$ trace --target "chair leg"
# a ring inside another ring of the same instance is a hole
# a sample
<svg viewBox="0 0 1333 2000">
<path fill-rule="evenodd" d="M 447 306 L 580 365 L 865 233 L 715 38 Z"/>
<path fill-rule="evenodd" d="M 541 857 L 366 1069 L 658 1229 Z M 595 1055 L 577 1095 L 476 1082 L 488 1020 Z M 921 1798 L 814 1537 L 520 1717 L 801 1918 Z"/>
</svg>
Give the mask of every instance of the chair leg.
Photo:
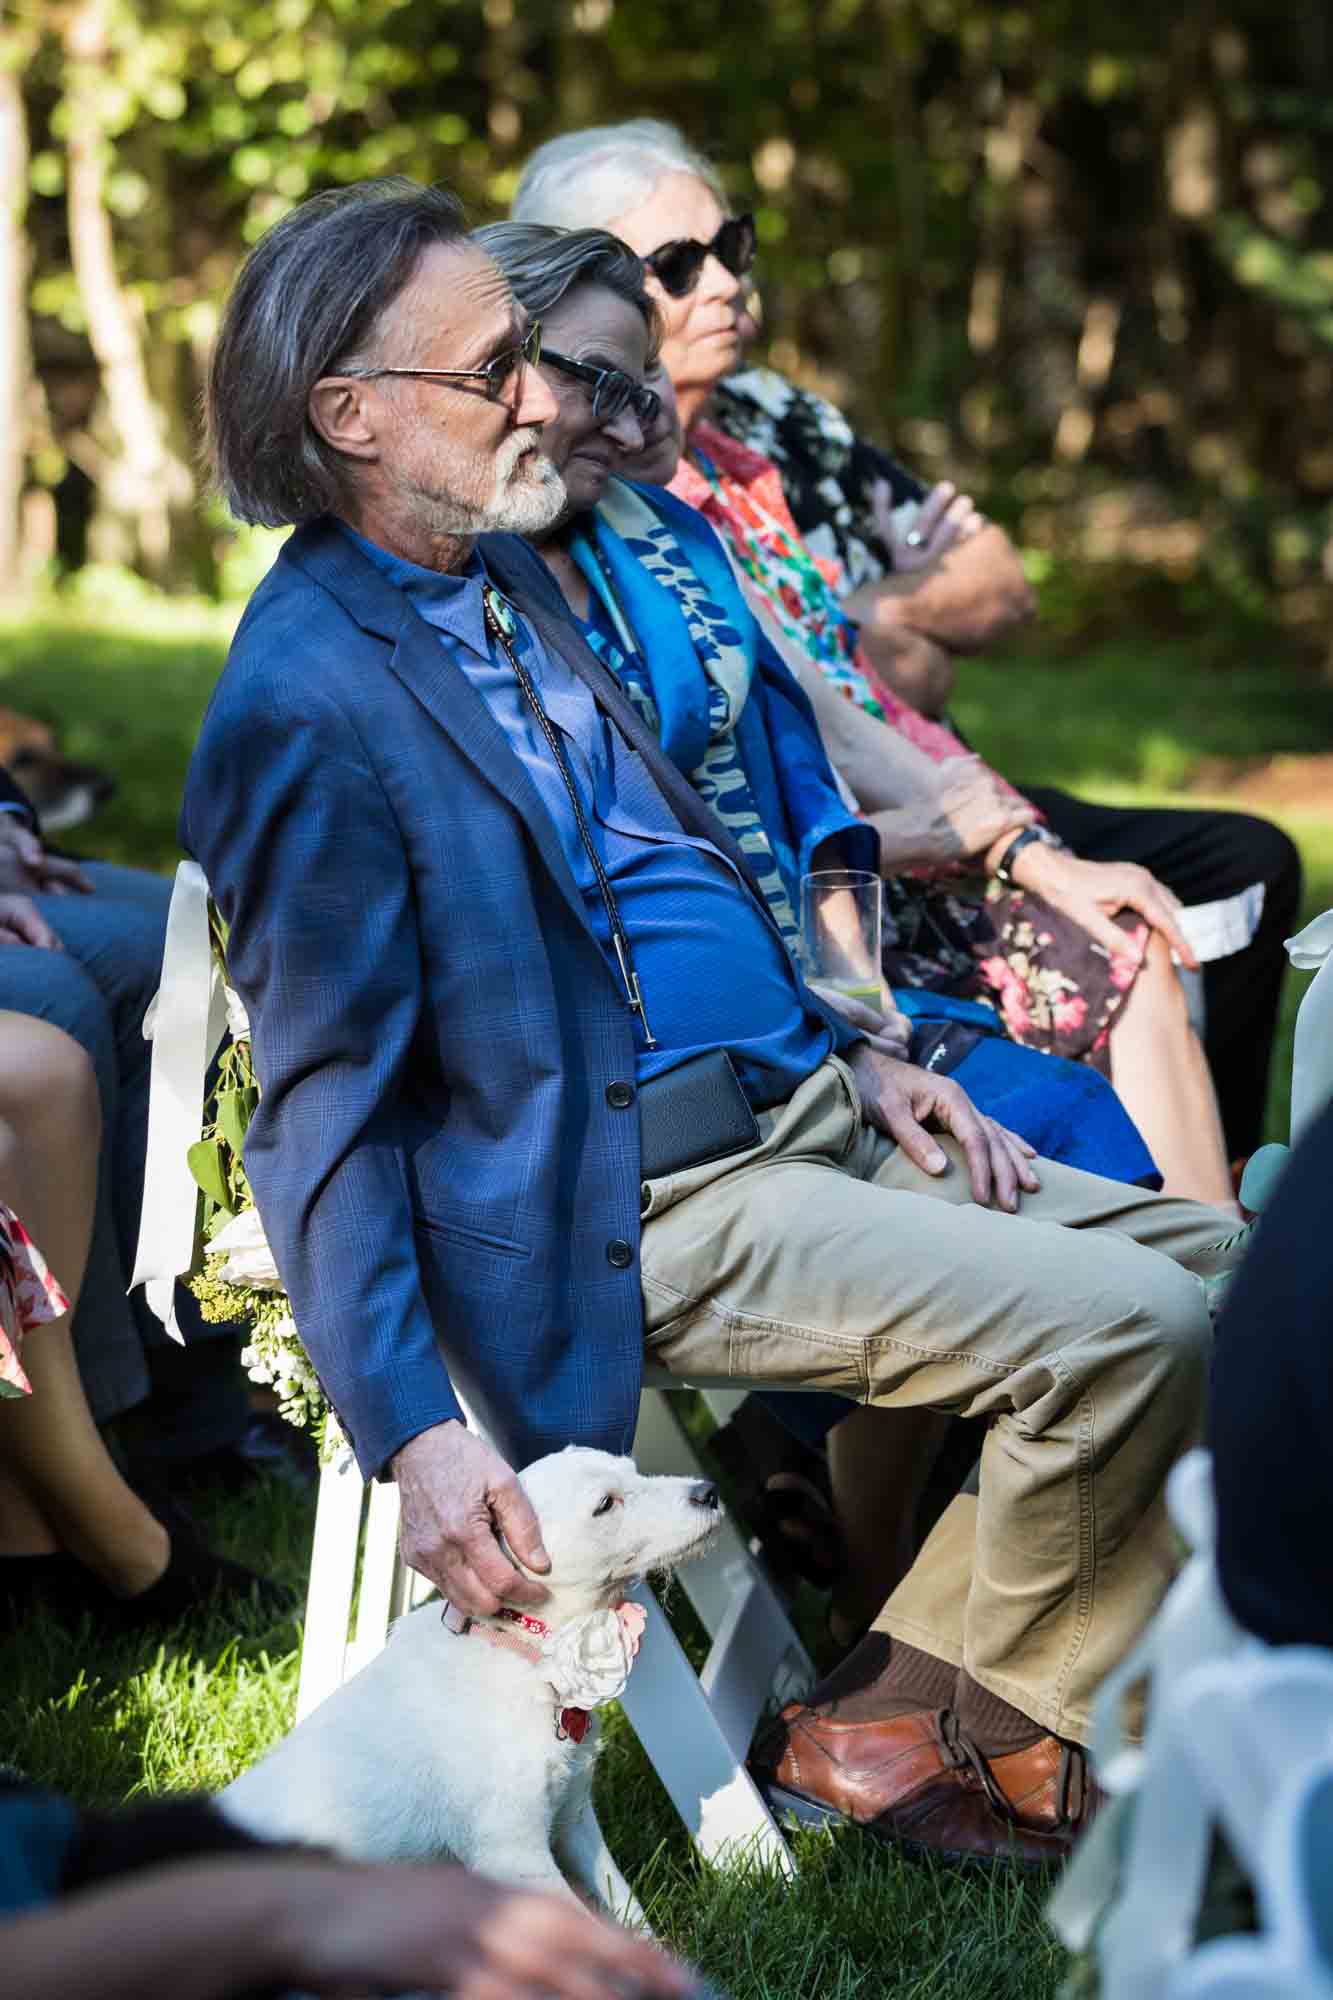
<svg viewBox="0 0 1333 2000">
<path fill-rule="evenodd" d="M 345 1676 L 348 1623 L 353 1599 L 361 1519 L 365 1488 L 351 1452 L 346 1452 L 324 1466 L 321 1475 L 308 1587 L 295 1721 L 300 1722 L 340 1685 Z"/>
<path fill-rule="evenodd" d="M 344 1677 L 348 1678 L 376 1656 L 386 1642 L 389 1626 L 396 1613 L 395 1597 L 401 1594 L 398 1589 L 398 1536 L 400 1511 L 398 1489 L 393 1482 L 373 1482 L 369 1489 L 369 1501 L 354 1640 L 349 1647 Z"/>
<path fill-rule="evenodd" d="M 789 1852 L 762 1798 L 721 1728 L 698 1677 L 650 1592 L 635 1593 L 648 1612 L 649 1623 L 634 1671 L 621 1697 L 623 1709 L 694 1841 L 709 1860 L 752 1858 L 790 1875 L 795 1871 Z"/>
<path fill-rule="evenodd" d="M 784 1689 L 796 1694 L 814 1680 L 813 1665 L 769 1579 L 732 1521 L 726 1518 L 705 1555 L 681 1567 L 678 1581 L 714 1642 L 725 1633 L 731 1643 L 737 1633 L 738 1605 L 745 1605 L 744 1626 L 751 1673 L 759 1677 L 763 1690 L 759 1705 L 773 1690 L 775 1676 L 781 1675 Z M 708 1476 L 690 1439 L 671 1413 L 666 1393 L 649 1389 L 642 1394 L 632 1456 L 643 1473 Z M 762 1659 L 755 1645 L 765 1648 Z"/>
</svg>

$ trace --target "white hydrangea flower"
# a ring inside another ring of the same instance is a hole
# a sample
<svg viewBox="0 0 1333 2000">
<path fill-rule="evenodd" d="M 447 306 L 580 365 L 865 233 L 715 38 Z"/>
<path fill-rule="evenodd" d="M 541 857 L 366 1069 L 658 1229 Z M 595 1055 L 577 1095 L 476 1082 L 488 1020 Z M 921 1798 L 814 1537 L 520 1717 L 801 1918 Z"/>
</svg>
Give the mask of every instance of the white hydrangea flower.
<svg viewBox="0 0 1333 2000">
<path fill-rule="evenodd" d="M 563 1624 L 543 1644 L 543 1658 L 556 1699 L 564 1706 L 592 1709 L 616 1700 L 624 1689 L 638 1649 L 645 1616 L 640 1606 L 626 1605 L 619 1609 L 595 1612 Z"/>
<path fill-rule="evenodd" d="M 220 1282 L 252 1287 L 259 1290 L 282 1290 L 282 1284 L 257 1211 L 249 1208 L 233 1218 L 209 1241 L 208 1248 L 210 1255 L 221 1254 L 225 1260 L 212 1273 Z"/>
</svg>

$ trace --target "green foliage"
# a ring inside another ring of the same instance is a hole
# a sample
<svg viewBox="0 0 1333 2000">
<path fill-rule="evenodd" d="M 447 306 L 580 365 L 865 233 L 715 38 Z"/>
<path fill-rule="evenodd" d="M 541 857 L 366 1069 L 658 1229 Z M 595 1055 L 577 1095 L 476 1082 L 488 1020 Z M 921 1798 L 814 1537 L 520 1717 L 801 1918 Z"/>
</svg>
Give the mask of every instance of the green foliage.
<svg viewBox="0 0 1333 2000">
<path fill-rule="evenodd" d="M 714 158 L 733 197 L 758 213 L 770 359 L 846 400 L 862 424 L 930 476 L 958 473 L 1030 545 L 1087 557 L 1081 500 L 1112 485 L 1153 495 L 1196 531 L 1194 553 L 1167 564 L 1173 579 L 1205 569 L 1219 540 L 1253 600 L 1326 647 L 1333 541 L 1333 203 L 1333 44 L 1304 0 L 1229 0 L 1164 21 L 1149 7 L 1028 0 L 990 9 L 973 0 L 666 0 L 445 0 L 170 0 L 104 0 L 111 50 L 94 83 L 112 167 L 106 188 L 121 273 L 145 316 L 155 389 L 180 440 L 188 437 L 206 347 L 237 256 L 310 190 L 388 172 L 449 181 L 481 218 L 503 211 L 529 149 L 571 125 L 646 113 L 672 117 Z M 22 58 L 32 151 L 29 212 L 35 352 L 50 401 L 51 436 L 34 439 L 30 473 L 61 496 L 65 561 L 79 566 L 74 459 L 88 463 L 84 432 L 95 383 L 82 300 L 70 270 L 65 161 L 73 80 L 58 9 L 20 0 Z M 265 558 L 268 537 L 231 533 L 212 513 L 178 526 L 177 578 L 243 594 Z M 1162 566 L 1151 537 L 1125 529 L 1111 553 L 1138 567 Z M 1292 520 L 1308 531 L 1300 554 L 1282 554 L 1280 532 Z"/>
<path fill-rule="evenodd" d="M 188 1150 L 187 1159 L 192 1174 L 207 1199 L 229 1217 L 236 1212 L 231 1203 L 227 1160 L 223 1149 L 214 1138 L 206 1138 L 194 1143 Z"/>
<path fill-rule="evenodd" d="M 235 1247 L 217 1248 L 220 1230 L 246 1214 L 258 1229 L 258 1218 L 243 1159 L 244 1139 L 259 1100 L 250 1037 L 237 1030 L 221 1051 L 208 1097 L 201 1109 L 202 1138 L 188 1149 L 187 1162 L 201 1190 L 201 1232 L 196 1267 L 188 1281 L 206 1319 L 216 1322 L 247 1320 L 248 1338 L 240 1356 L 252 1381 L 274 1390 L 281 1415 L 294 1426 L 309 1431 L 324 1459 L 337 1448 L 341 1435 L 317 1375 L 301 1341 L 284 1292 L 255 1274 L 253 1265 L 242 1277 L 233 1266 Z M 225 920 L 210 899 L 209 922 L 215 961 L 224 982 L 227 978 Z"/>
</svg>

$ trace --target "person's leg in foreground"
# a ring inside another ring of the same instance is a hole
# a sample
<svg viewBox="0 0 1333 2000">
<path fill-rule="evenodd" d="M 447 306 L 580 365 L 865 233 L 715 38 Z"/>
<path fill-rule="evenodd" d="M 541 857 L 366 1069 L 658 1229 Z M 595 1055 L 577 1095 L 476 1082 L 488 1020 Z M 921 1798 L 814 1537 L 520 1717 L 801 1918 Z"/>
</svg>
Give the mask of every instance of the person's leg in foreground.
<svg viewBox="0 0 1333 2000">
<path fill-rule="evenodd" d="M 59 1029 L 25 1015 L 0 1012 L 0 1197 L 20 1218 L 71 1302 L 68 1314 L 35 1330 L 24 1346 L 23 1361 L 32 1394 L 0 1403 L 0 1611 L 19 1612 L 40 1602 L 69 1616 L 89 1611 L 119 1627 L 171 1621 L 219 1592 L 244 1599 L 256 1593 L 271 1612 L 285 1608 L 285 1598 L 244 1569 L 208 1552 L 182 1518 L 159 1519 L 128 1484 L 110 1454 L 89 1406 L 71 1336 L 92 1237 L 100 1151 L 99 1091 L 92 1067 L 79 1044 Z"/>
<path fill-rule="evenodd" d="M 42 1594 L 42 1586 L 74 1587 L 80 1564 L 116 1595 L 129 1596 L 154 1584 L 167 1567 L 168 1533 L 122 1479 L 93 1420 L 75 1363 L 70 1328 L 83 1280 L 92 1230 L 101 1130 L 96 1078 L 84 1051 L 61 1030 L 23 1015 L 0 1012 L 0 1197 L 18 1214 L 70 1300 L 70 1313 L 33 1333 L 24 1350 L 24 1365 L 33 1394 L 0 1404 L 0 1589 L 10 1602 Z"/>
</svg>

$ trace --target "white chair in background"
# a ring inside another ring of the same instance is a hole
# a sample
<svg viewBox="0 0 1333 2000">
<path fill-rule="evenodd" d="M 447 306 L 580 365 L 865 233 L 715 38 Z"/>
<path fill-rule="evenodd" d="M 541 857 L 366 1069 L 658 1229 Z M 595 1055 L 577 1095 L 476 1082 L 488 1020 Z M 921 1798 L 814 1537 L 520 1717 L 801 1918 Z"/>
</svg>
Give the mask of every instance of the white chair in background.
<svg viewBox="0 0 1333 2000">
<path fill-rule="evenodd" d="M 1094 1714 L 1093 1764 L 1111 1802 L 1090 1831 L 1051 1901 L 1049 1915 L 1065 1943 L 1094 1959 L 1099 2000 L 1333 2000 L 1333 1653 L 1309 1647 L 1270 1647 L 1237 1626 L 1223 1600 L 1215 1566 L 1211 1460 L 1201 1450 L 1180 1461 L 1167 1487 L 1171 1513 L 1192 1553 L 1141 1643 L 1101 1689 Z M 1333 1095 L 1333 911 L 1286 943 L 1294 967 L 1315 972 L 1298 1011 L 1293 1060 L 1291 1134 L 1293 1147 Z M 1255 1895 L 1258 1929 L 1197 1941 L 1216 1835 L 1221 1834 Z M 1266 1206 L 1291 1150 L 1271 1144 L 1251 1159 L 1241 1197 L 1256 1212 Z M 1143 1746 L 1132 1749 L 1124 1733 L 1124 1700 L 1141 1690 L 1148 1704 Z"/>
<path fill-rule="evenodd" d="M 1259 1149 L 1248 1162 L 1241 1188 L 1241 1200 L 1257 1214 L 1265 1205 L 1291 1150 L 1333 1094 L 1333 910 L 1317 918 L 1285 943 L 1293 969 L 1315 973 L 1298 1008 L 1294 1034 L 1290 1119 L 1290 1147 L 1272 1143 Z"/>
<path fill-rule="evenodd" d="M 1176 1466 L 1167 1489 L 1173 1518 L 1192 1551 L 1142 1643 L 1101 1689 L 1094 1714 L 1093 1761 L 1111 1797 L 1053 1896 L 1048 1914 L 1066 1944 L 1095 1958 L 1098 2000 L 1333 2000 L 1333 1655 L 1312 1647 L 1270 1647 L 1238 1628 L 1224 1604 L 1215 1572 L 1211 1460 L 1199 1450 Z M 1217 1833 L 1221 1833 L 1255 1894 L 1259 1929 L 1197 1942 Z M 1149 1717 L 1142 1749 L 1130 1748 L 1123 1732 L 1124 1699 L 1142 1686 Z"/>
</svg>

